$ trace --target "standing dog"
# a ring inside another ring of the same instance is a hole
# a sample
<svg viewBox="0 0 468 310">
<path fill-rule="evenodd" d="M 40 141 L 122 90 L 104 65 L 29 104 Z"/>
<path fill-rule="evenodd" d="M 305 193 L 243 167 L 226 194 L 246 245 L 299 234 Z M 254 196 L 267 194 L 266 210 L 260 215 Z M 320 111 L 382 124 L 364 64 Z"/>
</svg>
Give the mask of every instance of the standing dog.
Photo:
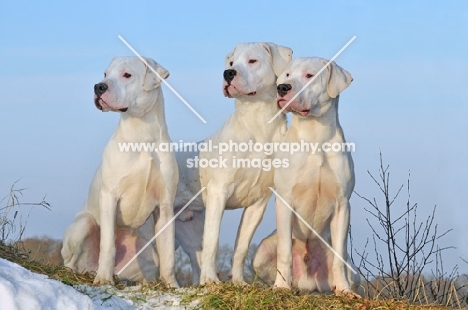
<svg viewBox="0 0 468 310">
<path fill-rule="evenodd" d="M 221 220 L 225 209 L 245 208 L 238 231 L 234 252 L 231 274 L 233 282 L 243 282 L 244 263 L 252 237 L 262 218 L 271 193 L 268 186 L 273 186 L 273 170 L 259 168 L 238 166 L 236 160 L 242 159 L 262 161 L 271 160 L 271 156 L 259 152 L 249 151 L 243 152 L 238 149 L 231 149 L 221 154 L 214 150 L 201 151 L 197 154 L 182 154 L 178 159 L 179 169 L 182 170 L 177 199 L 181 203 L 189 199 L 202 188 L 206 187 L 201 198 L 193 203 L 206 208 L 206 215 L 204 225 L 201 275 L 200 280 L 201 284 L 219 281 L 216 268 L 216 259 L 219 242 Z M 238 45 L 226 56 L 223 89 L 225 97 L 235 98 L 235 110 L 219 131 L 203 142 L 207 143 L 211 142 L 213 146 L 218 146 L 222 143 L 265 143 L 279 140 L 286 133 L 286 119 L 283 114 L 271 123 L 267 123 L 278 111 L 276 103 L 276 79 L 291 61 L 292 49 L 270 43 L 248 43 Z M 211 162 L 224 160 L 224 167 L 204 166 L 187 168 L 187 159 L 199 156 L 200 162 L 204 160 Z"/>
<path fill-rule="evenodd" d="M 332 145 L 343 145 L 345 139 L 338 118 L 338 108 L 339 94 L 348 87 L 352 80 L 350 73 L 332 62 L 303 92 L 298 93 L 328 62 L 322 58 L 301 58 L 294 60 L 279 78 L 277 104 L 282 109 L 293 97 L 297 95 L 285 110 L 292 113 L 292 122 L 284 139 L 288 143 L 313 143 L 322 149 L 315 153 L 305 150 L 292 154 L 279 152 L 275 156 L 288 159 L 290 166 L 286 169 L 276 169 L 274 179 L 277 193 L 322 237 L 334 248 L 335 254 L 328 248 L 317 237 L 285 204 L 280 198 L 276 198 L 277 231 L 262 241 L 254 258 L 253 265 L 261 278 L 280 287 L 289 288 L 293 285 L 303 290 L 326 292 L 334 289 L 336 294 L 352 294 L 351 287 L 359 282 L 359 275 L 352 272 L 340 258 L 349 262 L 347 252 L 347 237 L 349 225 L 350 199 L 354 186 L 354 174 L 353 163 L 350 153 L 346 151 L 329 151 Z"/>
<path fill-rule="evenodd" d="M 120 121 L 117 128 L 104 150 L 101 165 L 98 169 L 91 184 L 88 197 L 82 210 L 65 232 L 62 251 L 65 265 L 77 271 L 96 271 L 95 284 L 113 283 L 113 274 L 122 268 L 149 239 L 138 230 L 152 214 L 155 220 L 154 230 L 158 231 L 172 219 L 174 213 L 173 206 L 178 180 L 178 169 L 174 154 L 170 152 L 127 152 L 120 149 L 122 143 L 153 143 L 170 142 L 164 114 L 164 101 L 160 85 L 163 79 L 169 77 L 169 72 L 151 59 L 146 59 L 148 65 L 152 67 L 159 75 L 155 74 L 151 69 L 136 57 L 118 57 L 113 59 L 104 74 L 104 80 L 94 86 L 96 108 L 102 110 L 120 112 Z M 156 241 L 161 268 L 161 278 L 169 285 L 178 287 L 174 272 L 174 222 L 163 231 Z M 157 256 L 152 249 L 148 247 L 120 276 L 132 280 L 153 280 L 156 276 Z"/>
</svg>

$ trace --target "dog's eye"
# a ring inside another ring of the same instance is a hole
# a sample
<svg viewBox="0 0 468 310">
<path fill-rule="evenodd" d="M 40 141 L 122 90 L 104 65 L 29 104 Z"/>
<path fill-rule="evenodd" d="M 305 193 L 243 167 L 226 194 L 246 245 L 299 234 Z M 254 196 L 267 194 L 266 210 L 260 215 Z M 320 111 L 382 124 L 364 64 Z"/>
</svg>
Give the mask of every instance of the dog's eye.
<svg viewBox="0 0 468 310">
<path fill-rule="evenodd" d="M 106 77 L 106 73 L 104 73 L 104 77 Z"/>
<path fill-rule="evenodd" d="M 251 64 L 258 62 L 256 61 L 258 60 L 252 59 L 251 60 L 250 59 L 248 63 Z"/>
<path fill-rule="evenodd" d="M 229 64 L 230 64 L 231 67 L 233 64 L 232 60 Z"/>
<path fill-rule="evenodd" d="M 128 78 L 130 78 L 132 75 L 128 73 L 124 73 L 123 77 Z"/>
<path fill-rule="evenodd" d="M 311 74 L 307 74 L 306 77 L 307 78 L 309 79 L 313 77 L 315 75 Z"/>
<path fill-rule="evenodd" d="M 289 77 L 289 73 L 288 74 L 287 72 L 286 77 Z"/>
</svg>

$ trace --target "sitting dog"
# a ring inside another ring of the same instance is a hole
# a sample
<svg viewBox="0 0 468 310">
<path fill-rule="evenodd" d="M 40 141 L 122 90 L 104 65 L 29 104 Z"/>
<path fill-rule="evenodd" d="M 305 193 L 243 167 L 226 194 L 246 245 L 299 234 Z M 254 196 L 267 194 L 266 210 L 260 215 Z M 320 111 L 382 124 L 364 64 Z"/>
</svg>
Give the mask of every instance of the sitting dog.
<svg viewBox="0 0 468 310">
<path fill-rule="evenodd" d="M 293 154 L 285 152 L 276 152 L 275 157 L 288 159 L 289 167 L 275 170 L 274 182 L 278 195 L 276 203 L 277 230 L 261 242 L 254 257 L 253 266 L 260 278 L 277 287 L 290 288 L 292 285 L 304 291 L 328 292 L 334 290 L 336 294 L 353 294 L 351 288 L 359 283 L 359 275 L 354 273 L 357 269 L 349 261 L 347 251 L 347 242 L 350 209 L 349 200 L 354 188 L 354 174 L 353 163 L 350 153 L 345 150 L 330 151 L 330 145 L 343 145 L 345 139 L 338 118 L 338 108 L 339 94 L 348 87 L 352 80 L 351 75 L 333 62 L 301 92 L 300 91 L 328 62 L 322 58 L 300 58 L 294 60 L 278 79 L 277 102 L 280 109 L 284 107 L 291 101 L 283 113 L 292 112 L 292 122 L 282 142 L 291 143 L 314 143 L 323 148 L 315 153 L 305 149 Z M 311 226 L 332 248 L 332 252 L 315 234 L 307 225 Z M 284 203 L 292 207 L 298 215 L 294 214 Z M 301 221 L 300 216 L 308 225 Z"/>
<path fill-rule="evenodd" d="M 65 233 L 61 253 L 64 259 L 64 264 L 76 271 L 96 271 L 95 284 L 113 283 L 114 271 L 119 271 L 147 242 L 150 238 L 171 220 L 174 214 L 173 207 L 178 180 L 178 169 L 174 154 L 170 152 L 125 152 L 120 149 L 121 143 L 153 143 L 170 142 L 164 114 L 164 101 L 160 83 L 170 75 L 168 71 L 151 59 L 146 59 L 146 64 L 136 57 L 115 57 L 104 73 L 104 79 L 94 87 L 94 101 L 97 108 L 103 112 L 112 111 L 120 113 L 120 121 L 113 135 L 104 150 L 101 165 L 96 172 L 90 187 L 88 197 L 83 207 Z M 161 232 L 156 241 L 159 258 L 154 249 L 150 246 L 120 274 L 120 278 L 138 281 L 144 280 L 151 281 L 156 278 L 157 266 L 161 265 L 160 272 L 162 280 L 170 286 L 178 287 L 174 272 L 174 222 Z M 139 229 L 152 215 L 156 222 L 150 234 L 144 234 Z"/>
</svg>

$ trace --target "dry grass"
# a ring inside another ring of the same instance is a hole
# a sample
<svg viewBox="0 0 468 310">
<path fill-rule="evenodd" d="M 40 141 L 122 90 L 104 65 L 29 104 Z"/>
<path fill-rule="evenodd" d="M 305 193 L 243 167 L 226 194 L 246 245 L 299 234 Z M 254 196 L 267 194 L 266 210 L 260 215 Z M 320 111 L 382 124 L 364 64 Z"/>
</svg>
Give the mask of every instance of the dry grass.
<svg viewBox="0 0 468 310">
<path fill-rule="evenodd" d="M 357 309 L 361 310 L 368 309 L 451 309 L 439 306 L 423 305 L 412 305 L 404 301 L 357 299 L 353 299 L 331 295 L 299 294 L 301 293 L 282 289 L 276 289 L 257 283 L 250 285 L 241 286 L 230 283 L 224 283 L 220 284 L 213 284 L 203 287 L 191 294 L 185 295 L 185 301 L 188 302 L 199 298 L 203 294 L 203 299 L 199 305 L 201 309 L 242 309 L 263 310 L 272 309 L 276 310 L 287 309 Z"/>
<path fill-rule="evenodd" d="M 412 305 L 404 301 L 360 299 L 352 299 L 330 295 L 322 295 L 302 294 L 297 291 L 291 291 L 283 289 L 275 289 L 257 282 L 252 285 L 241 286 L 226 282 L 227 283 L 189 287 L 183 298 L 184 303 L 188 304 L 195 300 L 200 300 L 198 306 L 202 309 L 249 309 L 262 310 L 273 309 L 277 310 L 286 309 L 357 309 L 361 310 L 368 309 L 451 309 L 439 306 L 422 305 Z M 34 272 L 47 275 L 68 285 L 75 285 L 82 284 L 91 285 L 95 276 L 89 273 L 78 274 L 63 266 L 55 266 L 35 261 L 29 258 L 27 253 L 16 246 L 0 245 L 0 257 L 16 263 Z M 160 283 L 152 283 L 141 286 L 141 293 L 152 291 L 166 291 L 174 293 L 173 289 L 167 287 Z M 125 284 L 116 284 L 117 289 L 125 289 Z"/>
<path fill-rule="evenodd" d="M 33 272 L 46 275 L 53 279 L 58 280 L 68 285 L 86 284 L 91 285 L 95 276 L 88 273 L 80 274 L 75 273 L 69 268 L 36 261 L 29 258 L 29 254 L 17 245 L 4 245 L 0 244 L 0 257 L 20 265 Z"/>
<path fill-rule="evenodd" d="M 21 243 L 16 243 L 13 245 L 5 245 L 0 243 L 0 258 L 2 258 L 15 263 L 33 272 L 46 275 L 63 283 L 71 286 L 84 284 L 86 285 L 93 286 L 93 282 L 95 274 L 87 272 L 85 273 L 76 273 L 71 269 L 62 265 L 51 264 L 50 262 L 44 263 L 43 259 L 39 260 L 35 260 L 29 253 L 29 251 L 24 248 Z M 141 286 L 142 291 L 152 290 L 155 291 L 171 291 L 174 290 L 157 281 L 153 283 L 149 283 Z M 114 277 L 116 289 L 123 289 L 127 286 L 124 282 L 119 282 L 118 278 Z"/>
</svg>

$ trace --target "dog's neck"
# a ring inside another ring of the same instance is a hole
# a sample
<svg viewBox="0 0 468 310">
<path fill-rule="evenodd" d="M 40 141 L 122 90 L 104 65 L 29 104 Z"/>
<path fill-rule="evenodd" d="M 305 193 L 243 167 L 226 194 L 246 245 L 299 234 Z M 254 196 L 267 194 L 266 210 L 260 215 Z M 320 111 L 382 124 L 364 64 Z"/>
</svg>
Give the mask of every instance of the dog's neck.
<svg viewBox="0 0 468 310">
<path fill-rule="evenodd" d="M 339 97 L 330 100 L 331 101 L 329 109 L 319 116 L 310 115 L 306 117 L 300 116 L 299 114 L 293 113 L 292 118 L 291 125 L 288 131 L 288 136 L 296 140 L 302 140 L 310 142 L 322 143 L 331 141 L 338 142 L 345 142 L 342 129 L 339 122 L 338 113 L 338 105 Z"/>
<path fill-rule="evenodd" d="M 115 135 L 119 140 L 130 142 L 143 142 L 166 141 L 170 141 L 170 140 L 164 115 L 164 98 L 161 89 L 157 89 L 157 96 L 153 105 L 141 116 L 135 116 L 127 112 L 121 113 L 120 121 L 116 130 Z"/>
<path fill-rule="evenodd" d="M 235 110 L 231 118 L 247 131 L 252 134 L 255 140 L 259 142 L 269 142 L 277 138 L 286 131 L 286 116 L 283 114 L 278 115 L 271 123 L 268 123 L 279 111 L 276 104 L 276 87 L 274 85 L 260 96 L 251 97 L 244 99 L 235 99 Z"/>
</svg>

